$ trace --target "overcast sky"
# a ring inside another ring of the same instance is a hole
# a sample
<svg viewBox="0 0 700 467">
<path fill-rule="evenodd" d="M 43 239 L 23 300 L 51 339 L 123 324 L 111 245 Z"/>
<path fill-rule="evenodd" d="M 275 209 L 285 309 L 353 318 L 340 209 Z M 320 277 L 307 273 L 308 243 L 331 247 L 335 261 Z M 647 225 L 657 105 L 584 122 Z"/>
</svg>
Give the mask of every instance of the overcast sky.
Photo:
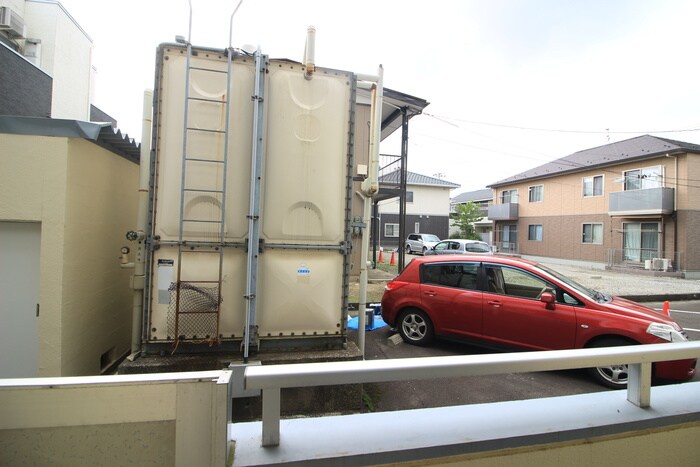
<svg viewBox="0 0 700 467">
<path fill-rule="evenodd" d="M 430 101 L 423 115 L 410 120 L 409 170 L 426 175 L 442 174 L 443 179 L 462 185 L 451 196 L 477 189 L 551 160 L 579 151 L 646 133 L 700 144 L 700 56 L 697 24 L 700 17 L 700 2 L 693 0 L 478 0 L 467 1 L 355 0 L 351 3 L 328 0 L 245 0 L 233 20 L 233 45 L 253 44 L 272 58 L 302 59 L 307 26 L 316 26 L 316 65 L 373 74 L 380 63 L 385 67 L 385 86 Z M 162 42 L 173 42 L 176 35 L 188 36 L 188 0 L 121 0 L 114 2 L 90 0 L 60 0 L 94 42 L 93 62 L 97 72 L 94 104 L 118 120 L 121 129 L 140 141 L 142 90 L 153 87 L 156 46 Z M 193 0 L 192 44 L 225 48 L 229 40 L 229 18 L 238 1 Z M 382 153 L 400 153 L 399 138 L 391 138 L 382 145 Z"/>
</svg>

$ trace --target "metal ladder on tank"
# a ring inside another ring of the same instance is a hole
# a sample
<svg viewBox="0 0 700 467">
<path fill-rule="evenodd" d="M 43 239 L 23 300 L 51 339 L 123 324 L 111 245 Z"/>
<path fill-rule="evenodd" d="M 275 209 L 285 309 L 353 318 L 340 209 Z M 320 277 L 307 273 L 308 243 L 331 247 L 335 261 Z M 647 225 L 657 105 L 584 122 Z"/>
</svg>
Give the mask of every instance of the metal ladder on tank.
<svg viewBox="0 0 700 467">
<path fill-rule="evenodd" d="M 233 53 L 231 47 L 227 51 L 227 67 L 225 71 L 216 69 L 192 66 L 192 46 L 188 39 L 187 48 L 185 79 L 185 99 L 180 196 L 180 204 L 177 277 L 175 284 L 175 332 L 173 354 L 182 340 L 192 343 L 207 343 L 211 346 L 219 343 L 219 328 L 222 297 L 222 285 L 225 244 L 225 233 L 227 166 L 229 140 L 230 94 Z M 202 74 L 226 74 L 226 90 L 222 100 L 197 97 L 191 97 L 190 86 L 192 71 Z M 222 107 L 225 114 L 224 129 L 192 127 L 190 120 L 190 105 L 193 101 Z M 223 140 L 223 151 L 221 159 L 200 155 L 188 150 L 188 135 L 198 132 L 220 135 Z M 185 202 L 188 194 L 211 196 L 219 201 L 219 218 L 202 219 L 185 216 Z M 183 270 L 188 267 L 182 264 L 204 255 L 218 255 L 216 271 L 207 271 L 211 276 L 196 280 L 183 281 Z M 193 185 L 190 175 L 192 164 L 219 165 L 220 171 L 213 189 Z M 196 240 L 188 240 L 185 234 L 186 227 L 195 224 L 208 224 L 217 227 L 217 236 L 206 241 Z M 201 328 L 201 335 L 197 334 Z"/>
</svg>

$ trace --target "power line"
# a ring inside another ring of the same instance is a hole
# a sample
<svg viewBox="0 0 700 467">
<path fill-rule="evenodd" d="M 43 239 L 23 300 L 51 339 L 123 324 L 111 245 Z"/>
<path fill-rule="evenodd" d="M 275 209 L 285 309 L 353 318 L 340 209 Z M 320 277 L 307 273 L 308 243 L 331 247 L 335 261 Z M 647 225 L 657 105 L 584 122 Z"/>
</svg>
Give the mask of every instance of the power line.
<svg viewBox="0 0 700 467">
<path fill-rule="evenodd" d="M 545 128 L 531 127 L 516 125 L 512 125 L 490 122 L 484 122 L 444 116 L 439 116 L 424 112 L 422 114 L 428 116 L 444 123 L 459 127 L 450 121 L 454 121 L 478 125 L 512 129 L 527 131 L 552 132 L 559 133 L 590 134 L 602 134 L 606 135 L 613 134 L 647 134 L 679 133 L 700 131 L 700 128 L 683 129 L 673 130 L 658 130 L 636 131 L 610 131 L 609 129 L 601 130 L 581 130 L 561 129 Z"/>
</svg>

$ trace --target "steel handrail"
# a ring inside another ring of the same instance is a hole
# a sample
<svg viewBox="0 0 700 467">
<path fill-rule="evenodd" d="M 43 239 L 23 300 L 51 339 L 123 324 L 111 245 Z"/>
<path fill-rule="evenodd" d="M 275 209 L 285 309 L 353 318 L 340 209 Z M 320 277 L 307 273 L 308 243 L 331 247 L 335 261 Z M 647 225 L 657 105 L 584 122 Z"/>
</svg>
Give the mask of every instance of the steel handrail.
<svg viewBox="0 0 700 467">
<path fill-rule="evenodd" d="M 615 347 L 457 356 L 312 363 L 252 366 L 246 368 L 244 376 L 244 389 L 262 390 L 263 405 L 262 424 L 262 446 L 278 446 L 280 438 L 280 393 L 282 388 L 414 380 L 510 373 L 518 373 L 585 368 L 609 365 L 628 364 L 628 376 L 627 400 L 638 407 L 650 407 L 652 367 L 653 362 L 690 359 L 700 357 L 700 341 Z"/>
</svg>

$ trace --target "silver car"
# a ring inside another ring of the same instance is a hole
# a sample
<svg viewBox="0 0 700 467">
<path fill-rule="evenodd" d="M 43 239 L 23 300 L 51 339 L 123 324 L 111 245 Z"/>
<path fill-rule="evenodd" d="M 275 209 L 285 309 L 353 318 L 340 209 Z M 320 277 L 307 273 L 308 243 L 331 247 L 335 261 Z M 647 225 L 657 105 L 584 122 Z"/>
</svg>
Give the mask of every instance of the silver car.
<svg viewBox="0 0 700 467">
<path fill-rule="evenodd" d="M 414 233 L 408 235 L 405 246 L 405 251 L 410 254 L 414 252 L 425 254 L 427 251 L 441 240 L 436 235 L 430 234 Z"/>
<path fill-rule="evenodd" d="M 490 247 L 486 242 L 474 240 L 458 239 L 451 239 L 439 242 L 427 250 L 424 254 L 429 255 L 456 254 L 489 254 L 493 252 Z"/>
</svg>

